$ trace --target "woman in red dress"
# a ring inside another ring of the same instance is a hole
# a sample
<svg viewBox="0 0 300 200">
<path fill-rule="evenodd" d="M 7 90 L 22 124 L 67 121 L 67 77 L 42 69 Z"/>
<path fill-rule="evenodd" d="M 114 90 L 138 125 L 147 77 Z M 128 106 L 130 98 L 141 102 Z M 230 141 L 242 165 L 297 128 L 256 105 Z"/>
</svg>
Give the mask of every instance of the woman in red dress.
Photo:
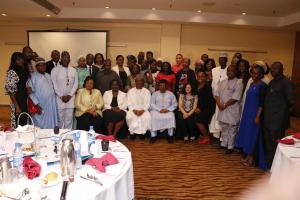
<svg viewBox="0 0 300 200">
<path fill-rule="evenodd" d="M 174 73 L 171 69 L 171 64 L 168 62 L 163 62 L 161 71 L 158 74 L 156 78 L 156 82 L 159 82 L 161 80 L 166 80 L 167 82 L 166 86 L 168 90 L 174 93 L 175 89 L 176 78 Z M 156 89 L 157 91 L 157 88 Z"/>
<path fill-rule="evenodd" d="M 182 68 L 183 59 L 183 55 L 181 54 L 177 54 L 176 57 L 176 65 L 175 63 L 172 67 L 172 71 L 176 74 L 177 74 L 177 72 L 181 70 L 183 67 Z"/>
</svg>

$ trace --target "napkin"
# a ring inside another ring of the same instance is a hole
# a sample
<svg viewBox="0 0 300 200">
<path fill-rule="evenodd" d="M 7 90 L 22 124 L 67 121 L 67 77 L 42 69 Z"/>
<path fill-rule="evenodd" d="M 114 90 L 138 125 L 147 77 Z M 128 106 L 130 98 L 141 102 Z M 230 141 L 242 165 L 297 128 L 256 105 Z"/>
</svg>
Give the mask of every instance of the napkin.
<svg viewBox="0 0 300 200">
<path fill-rule="evenodd" d="M 25 175 L 30 179 L 32 179 L 39 176 L 41 171 L 41 167 L 39 163 L 35 162 L 31 157 L 25 157 L 25 159 L 23 161 L 23 170 Z"/>
<path fill-rule="evenodd" d="M 278 139 L 277 142 L 283 144 L 290 145 L 294 145 L 295 141 L 294 143 L 294 139 Z"/>
<path fill-rule="evenodd" d="M 300 133 L 295 133 L 293 136 L 293 138 L 298 139 L 300 140 Z"/>
<path fill-rule="evenodd" d="M 105 167 L 111 165 L 118 164 L 119 162 L 117 158 L 112 154 L 110 153 L 106 153 L 105 155 L 100 158 L 92 158 L 85 162 L 87 163 L 84 164 L 90 165 L 94 167 L 100 171 L 101 172 L 105 173 L 106 171 Z"/>
<path fill-rule="evenodd" d="M 107 140 L 112 142 L 116 142 L 116 140 L 114 136 L 112 135 L 107 136 L 105 135 L 100 135 L 96 136 L 96 139 L 105 140 Z"/>
</svg>

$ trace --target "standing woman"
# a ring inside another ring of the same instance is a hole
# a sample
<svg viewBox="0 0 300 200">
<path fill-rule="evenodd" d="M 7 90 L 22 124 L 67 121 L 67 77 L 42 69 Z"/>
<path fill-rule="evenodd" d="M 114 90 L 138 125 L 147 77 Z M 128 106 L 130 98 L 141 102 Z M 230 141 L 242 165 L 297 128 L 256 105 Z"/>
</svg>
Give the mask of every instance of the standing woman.
<svg viewBox="0 0 300 200">
<path fill-rule="evenodd" d="M 5 88 L 6 93 L 10 96 L 11 102 L 10 106 L 11 108 L 11 126 L 12 128 L 16 128 L 17 124 L 17 119 L 18 115 L 22 112 L 28 112 L 27 107 L 27 103 L 26 83 L 29 77 L 29 70 L 24 63 L 25 62 L 23 54 L 20 52 L 14 52 L 11 57 L 11 60 L 8 72 L 7 73 L 6 79 Z M 27 121 L 25 117 L 21 117 L 20 121 L 20 125 L 25 125 Z"/>
<path fill-rule="evenodd" d="M 98 133 L 101 131 L 102 119 L 102 111 L 101 111 L 104 105 L 103 99 L 101 93 L 98 89 L 94 89 L 94 81 L 92 77 L 88 76 L 86 78 L 84 82 L 84 88 L 81 89 L 77 91 L 75 102 L 75 108 L 76 106 L 75 114 L 77 121 L 77 129 L 81 130 L 85 130 L 88 131 L 90 126 L 93 126 L 95 131 Z"/>
<path fill-rule="evenodd" d="M 176 57 L 176 65 L 175 63 L 172 67 L 172 71 L 176 74 L 177 74 L 177 72 L 181 70 L 183 68 L 182 63 L 183 65 L 183 55 L 181 54 L 177 54 Z"/>
<path fill-rule="evenodd" d="M 104 103 L 104 109 L 103 113 L 104 117 L 105 125 L 107 129 L 109 135 L 113 135 L 116 137 L 120 130 L 124 124 L 126 117 L 127 102 L 127 98 L 126 93 L 125 93 L 119 90 L 121 85 L 119 81 L 120 80 L 115 79 L 110 82 L 111 90 L 105 92 L 103 97 Z"/>
<path fill-rule="evenodd" d="M 130 71 L 128 67 L 124 66 L 124 57 L 122 55 L 118 55 L 116 58 L 116 63 L 118 64 L 111 69 L 116 72 L 119 76 L 122 82 L 122 85 L 124 87 L 120 89 L 125 89 L 128 77 L 129 75 L 130 77 Z"/>
<path fill-rule="evenodd" d="M 96 53 L 94 57 L 94 65 L 99 68 L 100 71 L 102 71 L 104 67 L 104 60 L 105 62 L 103 54 L 100 53 Z"/>
<path fill-rule="evenodd" d="M 89 71 L 86 66 L 86 59 L 82 54 L 80 57 L 79 55 L 77 62 L 78 66 L 75 68 L 77 72 L 78 78 L 78 89 L 83 88 L 84 80 L 85 80 L 88 75 L 89 77 Z"/>
<path fill-rule="evenodd" d="M 185 141 L 187 142 L 190 137 L 191 142 L 195 140 L 195 129 L 194 118 L 194 114 L 196 110 L 198 101 L 198 97 L 194 93 L 192 84 L 188 83 L 184 86 L 182 94 L 180 94 L 179 99 L 179 104 L 178 121 L 180 129 L 183 132 L 184 140 Z"/>
<path fill-rule="evenodd" d="M 132 67 L 131 71 L 131 75 L 127 78 L 126 91 L 130 90 L 130 89 L 135 87 L 136 86 L 136 82 L 135 80 L 138 75 L 142 76 L 144 79 L 144 87 L 147 88 L 148 88 L 148 84 L 145 74 L 142 74 L 141 71 L 140 66 L 137 64 L 136 64 Z"/>
<path fill-rule="evenodd" d="M 257 66 L 252 69 L 252 77 L 253 81 L 248 89 L 239 129 L 236 140 L 235 146 L 242 149 L 245 158 L 243 161 L 245 165 L 253 165 L 254 163 L 253 154 L 256 144 L 259 144 L 259 147 L 262 147 L 261 132 L 261 123 L 262 119 L 261 119 L 267 86 L 267 84 L 262 81 L 264 74 L 264 70 L 261 66 Z M 265 169 L 264 156 L 263 152 L 263 148 L 260 148 L 259 160 L 257 164 L 263 169 Z"/>
<path fill-rule="evenodd" d="M 211 58 L 208 58 L 206 62 L 204 63 L 204 67 L 206 70 L 207 71 L 211 71 L 212 69 L 216 67 L 215 60 Z"/>
<path fill-rule="evenodd" d="M 158 74 L 156 78 L 156 82 L 160 82 L 158 81 L 163 80 L 167 81 L 166 86 L 167 90 L 174 93 L 175 91 L 175 89 L 176 77 L 174 73 L 171 69 L 171 64 L 168 62 L 163 62 L 161 71 Z M 156 91 L 158 88 L 158 84 L 156 87 Z"/>
<path fill-rule="evenodd" d="M 215 107 L 216 105 L 215 100 L 213 96 L 211 85 L 207 80 L 207 75 L 205 71 L 201 71 L 197 71 L 197 78 L 198 84 L 197 89 L 198 103 L 197 108 L 195 111 L 195 122 L 198 129 L 204 137 L 200 139 L 199 144 L 209 144 L 210 142 L 210 135 L 208 131 L 208 126 L 215 111 Z"/>
</svg>

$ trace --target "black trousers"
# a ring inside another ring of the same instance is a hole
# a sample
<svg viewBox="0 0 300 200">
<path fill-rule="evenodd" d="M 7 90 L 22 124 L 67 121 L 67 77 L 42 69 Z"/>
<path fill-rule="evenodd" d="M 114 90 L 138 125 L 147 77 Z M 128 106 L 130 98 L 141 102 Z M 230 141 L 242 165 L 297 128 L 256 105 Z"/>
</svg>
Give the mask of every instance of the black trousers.
<svg viewBox="0 0 300 200">
<path fill-rule="evenodd" d="M 268 168 L 270 168 L 272 165 L 273 159 L 275 155 L 278 143 L 277 144 L 277 140 L 283 138 L 285 135 L 285 131 L 273 131 L 265 127 L 263 129 L 264 144 L 265 152 L 265 161 Z"/>
<path fill-rule="evenodd" d="M 191 137 L 195 136 L 195 127 L 194 116 L 193 114 L 187 118 L 185 119 L 183 119 L 183 114 L 180 112 L 178 112 L 178 125 L 180 132 L 181 130 L 182 136 L 182 137 L 186 137 L 187 136 Z"/>
<path fill-rule="evenodd" d="M 93 126 L 95 131 L 95 132 L 99 133 L 99 132 L 103 131 L 103 119 L 100 115 L 94 116 L 92 114 L 88 113 L 85 113 L 80 116 L 81 117 L 76 117 L 77 121 L 77 129 L 80 130 L 84 130 L 88 131 L 90 126 Z"/>
</svg>

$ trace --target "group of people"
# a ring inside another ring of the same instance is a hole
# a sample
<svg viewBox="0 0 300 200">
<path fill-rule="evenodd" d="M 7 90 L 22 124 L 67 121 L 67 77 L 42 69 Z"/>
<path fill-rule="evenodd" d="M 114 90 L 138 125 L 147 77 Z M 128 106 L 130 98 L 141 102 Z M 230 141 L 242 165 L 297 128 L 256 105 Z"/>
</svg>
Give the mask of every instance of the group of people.
<svg viewBox="0 0 300 200">
<path fill-rule="evenodd" d="M 67 129 L 74 128 L 87 131 L 92 125 L 96 132 L 117 136 L 121 129 L 127 126 L 132 140 L 137 136 L 144 140 L 146 132 L 150 133 L 150 143 L 154 143 L 157 139 L 157 133 L 166 132 L 169 143 L 173 143 L 174 134 L 186 141 L 194 141 L 200 135 L 199 144 L 204 145 L 216 141 L 220 141 L 220 148 L 224 148 L 226 154 L 231 154 L 236 147 L 243 152 L 243 164 L 248 165 L 258 164 L 263 169 L 270 168 L 275 152 L 277 144 L 276 140 L 284 137 L 285 131 L 289 126 L 289 110 L 294 102 L 293 91 L 291 81 L 283 75 L 283 63 L 276 61 L 269 67 L 264 61 L 256 61 L 250 66 L 249 62 L 243 58 L 241 53 L 235 53 L 229 65 L 227 53 L 221 53 L 218 61 L 220 66 L 216 66 L 215 61 L 204 53 L 195 63 L 194 69 L 191 69 L 191 60 L 180 54 L 176 54 L 176 62 L 173 66 L 168 62 L 164 62 L 162 58 L 154 59 L 152 51 L 138 53 L 137 59 L 134 55 L 128 55 L 126 65 L 124 56 L 120 55 L 116 56 L 116 66 L 111 67 L 111 59 L 105 59 L 101 53 L 78 56 L 77 66 L 70 66 L 70 56 L 68 52 L 51 51 L 51 60 L 47 62 L 35 54 L 30 47 L 24 47 L 22 52 L 16 52 L 12 54 L 11 61 L 7 74 L 5 89 L 11 100 L 11 126 L 15 128 L 17 115 L 23 112 L 28 112 L 32 115 L 35 125 L 41 128 L 52 128 L 56 126 Z M 20 124 L 26 124 L 26 118 L 20 118 Z M 270 71 L 273 78 L 270 82 L 267 75 Z"/>
</svg>

